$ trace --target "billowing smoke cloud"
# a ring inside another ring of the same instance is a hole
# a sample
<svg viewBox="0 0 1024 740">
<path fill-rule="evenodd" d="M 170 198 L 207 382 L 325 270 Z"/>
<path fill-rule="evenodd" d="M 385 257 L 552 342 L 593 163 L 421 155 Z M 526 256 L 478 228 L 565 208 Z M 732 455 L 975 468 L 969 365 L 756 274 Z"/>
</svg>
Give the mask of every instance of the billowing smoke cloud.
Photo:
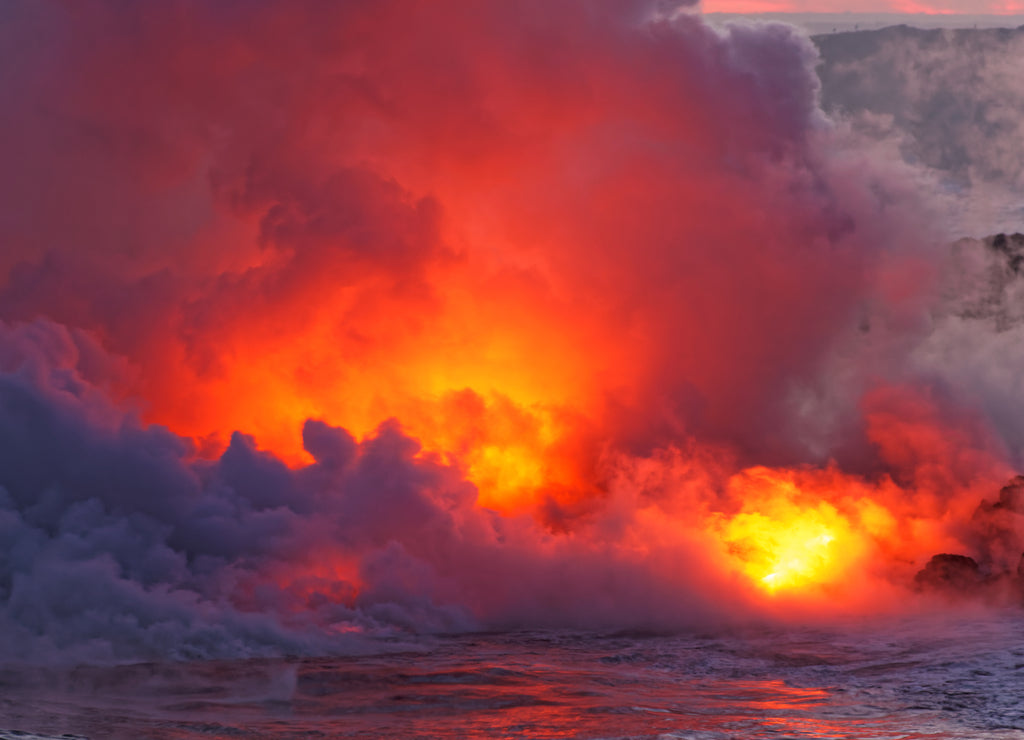
<svg viewBox="0 0 1024 740">
<path fill-rule="evenodd" d="M 390 422 L 361 443 L 341 429 L 311 419 L 304 426 L 302 439 L 315 461 L 294 471 L 238 433 L 217 461 L 192 460 L 186 441 L 157 426 L 146 427 L 112 409 L 73 367 L 79 353 L 67 331 L 46 321 L 3 331 L 4 369 L 0 380 L 2 496 L 0 500 L 0 540 L 5 552 L 0 578 L 5 656 L 20 658 L 103 659 L 163 655 L 181 658 L 360 650 L 360 635 L 391 635 L 397 630 L 460 630 L 521 624 L 607 627 L 628 623 L 662 628 L 697 622 L 718 611 L 706 602 L 715 580 L 694 532 L 682 531 L 650 559 L 631 555 L 631 532 L 643 510 L 634 500 L 592 522 L 574 539 L 546 535 L 528 518 L 503 517 L 475 506 L 476 490 L 452 468 L 416 455 L 420 446 Z M 702 568 L 676 570 L 678 559 Z"/>
<path fill-rule="evenodd" d="M 1017 71 L 1024 48 L 1024 33 L 1021 29 L 925 30 L 899 26 L 877 31 L 819 36 L 815 41 L 822 54 L 823 107 L 832 114 L 848 117 L 854 128 L 870 140 L 888 140 L 901 157 L 930 176 L 932 187 L 945 190 L 952 212 L 951 227 L 963 235 L 979 237 L 1000 231 L 1019 230 L 1024 219 L 1024 162 L 1021 145 L 1024 140 L 1020 112 L 1024 104 L 1024 86 Z"/>
<path fill-rule="evenodd" d="M 287 416 L 290 440 L 306 416 L 339 417 L 367 432 L 383 417 L 370 399 L 384 395 L 385 414 L 407 412 L 395 399 L 468 388 L 511 395 L 518 402 L 598 407 L 612 399 L 618 427 L 636 449 L 650 449 L 683 430 L 799 456 L 779 434 L 786 387 L 805 380 L 845 327 L 855 323 L 880 283 L 888 248 L 929 241 L 894 205 L 907 197 L 881 173 L 863 176 L 857 155 L 832 156 L 834 141 L 817 109 L 812 47 L 785 27 L 736 28 L 722 38 L 691 16 L 659 22 L 653 5 L 582 3 L 558 9 L 455 7 L 441 10 L 389 2 L 334 9 L 268 6 L 145 10 L 109 5 L 25 11 L 56 38 L 63 22 L 76 28 L 37 83 L 33 94 L 17 100 L 26 135 L 7 138 L 19 183 L 5 237 L 15 264 L 0 303 L 7 318 L 27 321 L 40 314 L 100 333 L 105 345 L 140 368 L 132 391 L 146 400 L 150 417 L 191 435 L 242 428 L 282 447 L 281 416 Z"/>
<path fill-rule="evenodd" d="M 19 72 L 0 83 L 3 283 L 0 293 L 0 451 L 3 652 L 19 656 L 201 656 L 359 649 L 361 635 L 510 626 L 673 627 L 777 609 L 813 612 L 823 600 L 850 608 L 883 608 L 934 552 L 976 546 L 977 531 L 960 525 L 1011 475 L 1017 428 L 988 418 L 971 397 L 925 361 L 945 282 L 933 249 L 942 241 L 903 166 L 878 163 L 819 110 L 814 46 L 785 25 L 710 30 L 698 17 L 657 2 L 480 3 L 394 0 L 371 3 L 12 3 L 3 10 L 2 64 Z M 844 591 L 774 592 L 817 579 Z M 1007 570 L 1013 541 L 985 566 Z"/>
<path fill-rule="evenodd" d="M 1021 383 L 1013 369 L 1019 360 L 1024 320 L 1024 278 L 1021 273 L 1024 238 L 1020 233 L 1011 235 L 1001 234 L 981 240 L 961 239 L 954 244 L 944 271 L 943 296 L 933 317 L 933 329 L 914 351 L 911 359 L 919 373 L 942 378 L 945 383 L 966 395 L 965 402 L 982 412 L 998 432 L 1016 466 L 1024 465 L 1024 427 L 1021 423 Z"/>
</svg>

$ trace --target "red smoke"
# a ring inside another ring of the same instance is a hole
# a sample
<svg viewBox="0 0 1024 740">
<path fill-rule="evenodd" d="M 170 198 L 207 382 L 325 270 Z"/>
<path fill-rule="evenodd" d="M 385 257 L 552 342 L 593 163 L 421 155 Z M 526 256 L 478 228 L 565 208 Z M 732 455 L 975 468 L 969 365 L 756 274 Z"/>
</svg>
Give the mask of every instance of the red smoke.
<svg viewBox="0 0 1024 740">
<path fill-rule="evenodd" d="M 286 622 L 327 605 L 413 626 L 465 624 L 443 604 L 484 622 L 617 623 L 637 604 L 666 624 L 717 605 L 786 597 L 868 605 L 910 578 L 930 554 L 959 544 L 955 525 L 1011 473 L 990 433 L 948 394 L 908 375 L 900 360 L 924 326 L 933 273 L 924 254 L 933 241 L 914 197 L 894 174 L 848 149 L 817 107 L 813 47 L 784 26 L 713 31 L 693 14 L 669 15 L 662 3 L 599 1 L 496 3 L 397 0 L 371 3 L 23 3 L 12 11 L 22 27 L 37 29 L 44 51 L 9 50 L 30 60 L 16 107 L 3 122 L 5 281 L 0 313 L 10 323 L 43 317 L 63 325 L 68 356 L 42 363 L 45 387 L 56 365 L 84 388 L 194 441 L 190 452 L 170 456 L 217 485 L 280 515 L 280 545 L 243 576 L 218 574 L 215 586 L 246 614 L 287 597 Z M 786 566 L 770 533 L 793 529 L 796 520 L 812 527 Z M 408 606 L 402 620 L 385 615 L 381 603 Z M 317 518 L 347 521 L 341 535 Z"/>
</svg>

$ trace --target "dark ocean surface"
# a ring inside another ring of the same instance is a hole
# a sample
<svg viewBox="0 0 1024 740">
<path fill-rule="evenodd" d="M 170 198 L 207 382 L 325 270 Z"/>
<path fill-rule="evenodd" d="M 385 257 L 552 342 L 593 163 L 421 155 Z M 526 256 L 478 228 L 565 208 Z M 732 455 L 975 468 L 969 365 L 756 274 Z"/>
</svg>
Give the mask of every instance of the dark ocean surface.
<svg viewBox="0 0 1024 740">
<path fill-rule="evenodd" d="M 983 617 L 848 624 L 843 627 L 747 629 L 739 633 L 673 635 L 602 635 L 560 632 L 485 634 L 425 638 L 410 643 L 382 642 L 374 654 L 328 658 L 161 663 L 53 668 L 5 666 L 0 675 L 0 738 L 18 737 L 14 730 L 57 736 L 66 733 L 93 739 L 296 738 L 640 738 L 723 740 L 727 738 L 1024 738 L 1024 615 L 1015 612 Z"/>
</svg>

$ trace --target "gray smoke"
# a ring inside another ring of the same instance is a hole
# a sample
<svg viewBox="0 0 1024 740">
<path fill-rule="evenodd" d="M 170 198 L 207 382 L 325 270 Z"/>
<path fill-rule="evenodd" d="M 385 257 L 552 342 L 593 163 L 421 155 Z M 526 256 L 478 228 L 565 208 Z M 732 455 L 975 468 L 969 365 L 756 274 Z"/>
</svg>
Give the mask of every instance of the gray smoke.
<svg viewBox="0 0 1024 740">
<path fill-rule="evenodd" d="M 889 145 L 922 174 L 921 185 L 934 190 L 953 211 L 949 226 L 956 236 L 979 236 L 1024 228 L 1024 77 L 1020 72 L 1024 55 L 1024 29 L 922 29 L 898 26 L 881 30 L 832 34 L 813 37 L 821 55 L 822 106 L 830 115 L 846 120 L 865 142 Z"/>
</svg>

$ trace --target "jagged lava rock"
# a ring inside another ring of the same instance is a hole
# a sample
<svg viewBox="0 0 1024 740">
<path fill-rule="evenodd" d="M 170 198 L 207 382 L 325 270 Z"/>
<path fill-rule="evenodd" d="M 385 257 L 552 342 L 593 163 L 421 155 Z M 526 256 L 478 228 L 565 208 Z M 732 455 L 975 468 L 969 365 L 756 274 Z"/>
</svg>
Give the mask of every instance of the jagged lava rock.
<svg viewBox="0 0 1024 740">
<path fill-rule="evenodd" d="M 924 568 L 914 578 L 915 586 L 920 590 L 936 590 L 972 594 L 977 593 L 984 584 L 985 580 L 976 561 L 968 556 L 957 554 L 942 553 L 933 556 Z"/>
</svg>

